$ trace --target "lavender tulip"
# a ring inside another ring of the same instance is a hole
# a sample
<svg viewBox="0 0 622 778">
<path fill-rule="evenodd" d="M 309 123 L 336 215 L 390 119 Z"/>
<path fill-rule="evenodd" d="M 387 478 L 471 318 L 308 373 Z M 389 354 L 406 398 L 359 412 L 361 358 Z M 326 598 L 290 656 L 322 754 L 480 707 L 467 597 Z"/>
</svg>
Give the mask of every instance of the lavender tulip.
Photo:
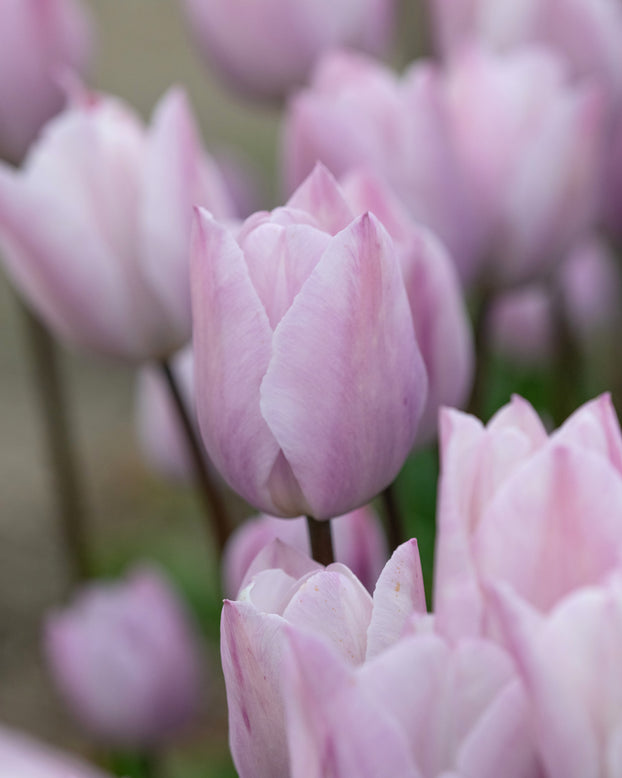
<svg viewBox="0 0 622 778">
<path fill-rule="evenodd" d="M 190 295 L 187 277 L 187 252 L 193 203 L 202 202 L 223 216 L 229 213 L 228 199 L 217 170 L 202 151 L 187 100 L 180 90 L 171 90 L 156 108 L 151 128 L 147 130 L 129 107 L 111 98 L 80 93 L 68 109 L 48 125 L 40 141 L 34 145 L 21 172 L 0 166 L 0 238 L 7 270 L 18 289 L 52 329 L 68 342 L 106 354 L 130 360 L 167 357 L 190 338 Z"/>
<path fill-rule="evenodd" d="M 61 753 L 25 735 L 4 727 L 0 727 L 0 774 L 9 778 L 106 778 L 103 772 L 66 754 Z"/>
<path fill-rule="evenodd" d="M 307 524 L 304 517 L 292 520 L 284 520 L 271 516 L 263 515 L 245 521 L 233 534 L 229 540 L 223 558 L 223 573 L 225 593 L 234 597 L 249 583 L 251 578 L 259 571 L 253 562 L 263 548 L 277 539 L 304 553 L 310 554 Z M 368 590 L 372 590 L 387 559 L 386 543 L 380 521 L 371 506 L 366 506 L 341 517 L 334 525 L 333 531 L 336 561 L 343 563 L 352 571 Z M 268 563 L 264 556 L 264 564 Z"/>
<path fill-rule="evenodd" d="M 277 540 L 259 554 L 269 556 L 279 564 L 279 569 L 265 569 L 263 565 L 236 602 L 225 601 L 221 625 L 221 653 L 227 689 L 231 750 L 240 778 L 288 778 L 290 774 L 282 680 L 283 672 L 283 653 L 288 629 L 303 635 L 310 633 L 323 643 L 334 648 L 348 667 L 355 667 L 385 651 L 407 628 L 410 617 L 425 612 L 425 598 L 416 541 L 411 541 L 398 548 L 383 570 L 372 598 L 354 575 L 342 564 L 332 564 L 325 569 L 302 554 Z"/>
<path fill-rule="evenodd" d="M 79 71 L 84 70 L 90 55 L 91 39 L 90 21 L 85 8 L 78 0 L 3 0 L 0 6 L 0 158 L 16 164 L 20 162 L 43 125 L 63 107 L 63 93 L 57 81 L 59 73 L 68 68 Z"/>
<path fill-rule="evenodd" d="M 60 694 L 79 722 L 97 739 L 107 744 L 147 748 L 178 733 L 191 719 L 197 710 L 200 677 L 197 639 L 183 607 L 162 576 L 151 569 L 136 570 L 124 583 L 93 585 L 83 591 L 72 605 L 51 615 L 46 625 L 45 648 L 49 666 Z"/>
<path fill-rule="evenodd" d="M 183 0 L 182 4 L 190 21 L 192 32 L 207 60 L 230 86 L 247 95 L 262 98 L 284 97 L 293 87 L 304 83 L 314 63 L 323 52 L 338 45 L 352 46 L 373 53 L 379 53 L 387 47 L 392 29 L 395 10 L 395 0 L 325 0 L 264 0 L 260 3 L 249 4 L 236 0 Z"/>
<path fill-rule="evenodd" d="M 543 614 L 549 612 L 561 600 L 581 588 L 602 583 L 622 562 L 622 437 L 616 414 L 607 395 L 580 407 L 550 438 L 530 404 L 517 396 L 485 426 L 471 416 L 447 410 L 442 417 L 442 442 L 434 600 L 436 626 L 440 633 L 453 637 L 494 633 L 482 588 L 506 581 L 517 594 Z"/>
<path fill-rule="evenodd" d="M 236 237 L 201 209 L 197 214 L 191 252 L 197 410 L 202 437 L 211 460 L 229 484 L 250 503 L 268 514 L 284 517 L 308 515 L 322 520 L 343 514 L 367 502 L 394 479 L 412 445 L 427 389 L 425 370 L 416 339 L 396 248 L 388 233 L 372 213 L 353 219 L 344 201 L 337 213 L 332 209 L 336 198 L 320 200 L 316 212 L 297 205 L 296 192 L 286 207 L 250 216 Z"/>
</svg>

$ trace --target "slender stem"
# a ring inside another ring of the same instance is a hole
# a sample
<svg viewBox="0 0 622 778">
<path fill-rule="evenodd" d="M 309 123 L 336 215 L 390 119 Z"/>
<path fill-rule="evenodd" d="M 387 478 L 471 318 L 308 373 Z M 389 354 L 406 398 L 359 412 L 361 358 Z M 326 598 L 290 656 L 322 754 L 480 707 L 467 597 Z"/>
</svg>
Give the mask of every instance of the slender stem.
<svg viewBox="0 0 622 778">
<path fill-rule="evenodd" d="M 44 425 L 49 462 L 52 469 L 57 503 L 58 522 L 64 545 L 72 584 L 78 583 L 88 578 L 90 569 L 85 514 L 81 479 L 70 426 L 67 397 L 59 363 L 58 348 L 52 336 L 38 318 L 24 303 L 20 301 L 31 357 L 34 380 Z"/>
<path fill-rule="evenodd" d="M 334 562 L 334 556 L 331 525 L 330 520 L 319 521 L 310 516 L 307 516 L 307 524 L 312 558 L 319 563 L 326 566 Z"/>
<path fill-rule="evenodd" d="M 158 753 L 153 750 L 141 752 L 137 758 L 141 773 L 142 778 L 161 778 L 162 773 L 161 768 L 161 762 Z"/>
<path fill-rule="evenodd" d="M 392 553 L 398 546 L 406 540 L 404 530 L 404 526 L 399 508 L 396 494 L 393 482 L 383 490 L 381 495 L 385 516 L 385 522 L 388 544 Z"/>
<path fill-rule="evenodd" d="M 182 396 L 176 379 L 168 361 L 162 359 L 160 366 L 170 392 L 186 437 L 189 451 L 193 462 L 198 491 L 201 499 L 210 530 L 215 536 L 221 555 L 228 538 L 230 525 L 224 503 L 207 470 L 207 456 L 197 435 L 195 427 L 192 422 L 185 402 Z"/>
<path fill-rule="evenodd" d="M 578 383 L 582 374 L 578 364 L 579 355 L 575 338 L 570 326 L 561 290 L 556 285 L 552 290 L 552 305 L 555 339 L 554 343 L 555 355 L 553 368 L 554 372 L 554 390 L 551 405 L 551 410 L 555 426 L 560 426 L 574 410 L 578 401 L 578 397 L 581 393 Z"/>
<path fill-rule="evenodd" d="M 473 327 L 476 363 L 474 382 L 468 406 L 468 412 L 482 419 L 486 409 L 486 395 L 488 384 L 490 362 L 489 335 L 489 316 L 493 299 L 491 292 L 483 288 L 475 315 Z"/>
</svg>

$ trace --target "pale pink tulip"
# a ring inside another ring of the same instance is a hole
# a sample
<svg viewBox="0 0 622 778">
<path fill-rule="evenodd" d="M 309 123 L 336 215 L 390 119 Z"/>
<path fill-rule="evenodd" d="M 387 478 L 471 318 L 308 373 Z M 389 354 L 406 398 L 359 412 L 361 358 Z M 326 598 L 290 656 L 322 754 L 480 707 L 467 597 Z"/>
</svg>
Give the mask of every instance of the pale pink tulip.
<svg viewBox="0 0 622 778">
<path fill-rule="evenodd" d="M 21 172 L 0 166 L 0 239 L 7 271 L 20 292 L 55 332 L 69 342 L 105 354 L 132 360 L 167 357 L 189 340 L 191 322 L 187 256 L 193 203 L 203 203 L 221 215 L 229 214 L 228 199 L 217 170 L 202 151 L 191 111 L 183 92 L 172 89 L 157 106 L 151 127 L 147 129 L 129 107 L 109 97 L 80 93 L 67 110 L 48 124 L 39 142 L 32 147 Z"/>
<path fill-rule="evenodd" d="M 276 539 L 306 554 L 310 554 L 307 524 L 305 517 L 287 520 L 265 515 L 246 520 L 231 536 L 225 549 L 222 566 L 225 593 L 234 598 L 249 582 L 250 578 L 259 571 L 253 562 L 262 549 Z M 333 525 L 333 539 L 335 551 L 335 560 L 342 563 L 352 571 L 368 590 L 372 590 L 387 559 L 388 554 L 384 534 L 379 518 L 371 506 L 365 506 L 339 518 Z"/>
<path fill-rule="evenodd" d="M 3 0 L 0 4 L 0 159 L 19 164 L 42 126 L 62 108 L 65 99 L 57 79 L 65 69 L 84 71 L 92 48 L 90 21 L 84 5 L 78 0 Z"/>
<path fill-rule="evenodd" d="M 383 652 L 406 628 L 410 615 L 425 612 L 425 598 L 416 541 L 410 541 L 397 549 L 381 575 L 372 598 L 355 576 L 342 564 L 332 564 L 325 569 L 301 553 L 277 541 L 259 553 L 276 561 L 281 569 L 268 570 L 262 565 L 237 602 L 225 601 L 221 625 L 221 653 L 227 689 L 231 750 L 240 778 L 289 778 L 290 773 L 282 683 L 283 669 L 283 652 L 288 631 L 311 635 L 337 652 L 347 666 L 355 667 Z"/>
<path fill-rule="evenodd" d="M 491 634 L 490 617 L 481 588 L 503 581 L 532 606 L 544 614 L 577 589 L 604 581 L 622 562 L 622 438 L 616 414 L 606 394 L 580 408 L 550 437 L 532 407 L 518 396 L 494 416 L 486 427 L 473 417 L 447 409 L 441 421 L 441 461 L 434 599 L 435 623 L 440 633 L 451 636 Z"/>
<path fill-rule="evenodd" d="M 480 242 L 477 263 L 473 266 L 471 279 L 491 288 L 520 284 L 545 275 L 557 263 L 563 259 L 596 220 L 604 145 L 604 105 L 601 91 L 592 83 L 573 84 L 568 79 L 561 61 L 547 51 L 527 48 L 504 56 L 469 48 L 448 63 L 443 83 L 452 135 L 460 167 L 471 185 L 471 193 L 477 208 Z"/>
<path fill-rule="evenodd" d="M 323 52 L 340 45 L 350 46 L 374 53 L 386 50 L 392 31 L 396 4 L 395 0 L 266 0 L 258 3 L 246 3 L 241 0 L 182 0 L 195 38 L 207 60 L 231 87 L 249 96 L 260 98 L 279 98 L 305 82 L 313 65 Z"/>
<path fill-rule="evenodd" d="M 83 590 L 72 605 L 51 615 L 46 624 L 45 649 L 50 670 L 59 692 L 78 722 L 94 737 L 106 744 L 143 748 L 154 745 L 177 734 L 192 718 L 198 709 L 200 674 L 197 637 L 183 606 L 164 578 L 153 569 L 138 569 L 123 583 L 93 584 Z"/>
<path fill-rule="evenodd" d="M 272 515 L 286 517 L 310 515 L 321 520 L 341 515 L 369 501 L 394 479 L 412 445 L 427 393 L 425 369 L 416 340 L 396 246 L 378 219 L 369 212 L 355 219 L 334 182 L 326 187 L 326 174 L 319 168 L 284 207 L 247 218 L 237 237 L 201 209 L 197 214 L 191 252 L 197 414 L 206 451 L 224 479 L 252 505 Z M 306 191 L 316 183 L 325 194 L 310 207 Z"/>
<path fill-rule="evenodd" d="M 0 774 L 9 778 L 106 778 L 105 774 L 99 770 L 67 754 L 60 752 L 37 741 L 22 733 L 0 726 Z"/>
<path fill-rule="evenodd" d="M 548 778 L 617 778 L 622 772 L 622 679 L 619 659 L 622 652 L 622 583 L 619 573 L 601 587 L 585 587 L 569 595 L 545 617 L 523 601 L 507 586 L 499 587 L 493 595 L 492 605 L 499 619 L 527 691 L 530 718 Z"/>
<path fill-rule="evenodd" d="M 410 67 L 400 80 L 392 70 L 373 60 L 345 52 L 337 52 L 327 56 L 318 64 L 309 88 L 292 97 L 285 119 L 282 151 L 286 185 L 290 191 L 301 183 L 319 159 L 338 177 L 363 164 L 391 186 L 414 218 L 434 231 L 446 245 L 463 278 L 468 278 L 477 247 L 477 228 L 470 184 L 459 169 L 441 90 L 440 73 L 430 63 L 418 63 Z"/>
</svg>

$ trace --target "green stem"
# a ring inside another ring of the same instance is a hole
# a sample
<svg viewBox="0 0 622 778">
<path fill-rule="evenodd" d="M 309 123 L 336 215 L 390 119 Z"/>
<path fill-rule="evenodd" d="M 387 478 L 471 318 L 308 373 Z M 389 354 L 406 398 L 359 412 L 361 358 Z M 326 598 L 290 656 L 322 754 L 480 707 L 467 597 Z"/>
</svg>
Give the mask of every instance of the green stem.
<svg viewBox="0 0 622 778">
<path fill-rule="evenodd" d="M 209 532 L 215 536 L 221 557 L 225 545 L 230 533 L 230 523 L 224 503 L 215 485 L 210 477 L 207 467 L 207 456 L 200 441 L 175 377 L 170 365 L 166 360 L 161 360 L 160 366 L 172 398 L 187 441 L 188 448 L 193 463 L 198 493 L 203 505 Z"/>
<path fill-rule="evenodd" d="M 382 490 L 381 497 L 384 509 L 387 539 L 391 553 L 406 540 L 404 530 L 404 526 L 400 512 L 394 482 Z"/>
<path fill-rule="evenodd" d="M 48 457 L 53 474 L 59 527 L 63 539 L 72 585 L 88 579 L 90 569 L 85 514 L 80 475 L 70 425 L 67 397 L 59 363 L 58 347 L 48 330 L 24 303 L 20 301 L 31 359 L 35 387 L 38 395 L 42 419 L 44 425 Z"/>
<path fill-rule="evenodd" d="M 310 516 L 307 516 L 307 522 L 312 558 L 319 563 L 326 566 L 334 562 L 334 556 L 331 525 L 330 520 L 319 521 Z"/>
<path fill-rule="evenodd" d="M 490 364 L 489 317 L 494 295 L 487 289 L 483 289 L 481 294 L 475 314 L 473 326 L 476 364 L 474 382 L 468 406 L 468 412 L 483 420 L 486 410 L 486 405 Z"/>
</svg>

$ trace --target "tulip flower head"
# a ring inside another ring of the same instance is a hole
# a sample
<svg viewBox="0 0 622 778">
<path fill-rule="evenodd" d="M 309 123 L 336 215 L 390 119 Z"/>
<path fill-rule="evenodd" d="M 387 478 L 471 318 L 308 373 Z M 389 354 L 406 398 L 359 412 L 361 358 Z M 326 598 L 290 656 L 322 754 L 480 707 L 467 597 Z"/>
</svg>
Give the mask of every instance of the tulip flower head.
<svg viewBox="0 0 622 778">
<path fill-rule="evenodd" d="M 349 512 L 367 502 L 394 479 L 412 445 L 427 393 L 425 369 L 416 339 L 395 245 L 384 227 L 371 212 L 354 219 L 333 178 L 319 167 L 284 207 L 250 216 L 235 236 L 204 210 L 197 211 L 191 250 L 191 268 L 196 395 L 199 424 L 208 455 L 227 482 L 252 505 L 269 514 L 284 517 L 309 515 L 322 520 Z"/>
</svg>

